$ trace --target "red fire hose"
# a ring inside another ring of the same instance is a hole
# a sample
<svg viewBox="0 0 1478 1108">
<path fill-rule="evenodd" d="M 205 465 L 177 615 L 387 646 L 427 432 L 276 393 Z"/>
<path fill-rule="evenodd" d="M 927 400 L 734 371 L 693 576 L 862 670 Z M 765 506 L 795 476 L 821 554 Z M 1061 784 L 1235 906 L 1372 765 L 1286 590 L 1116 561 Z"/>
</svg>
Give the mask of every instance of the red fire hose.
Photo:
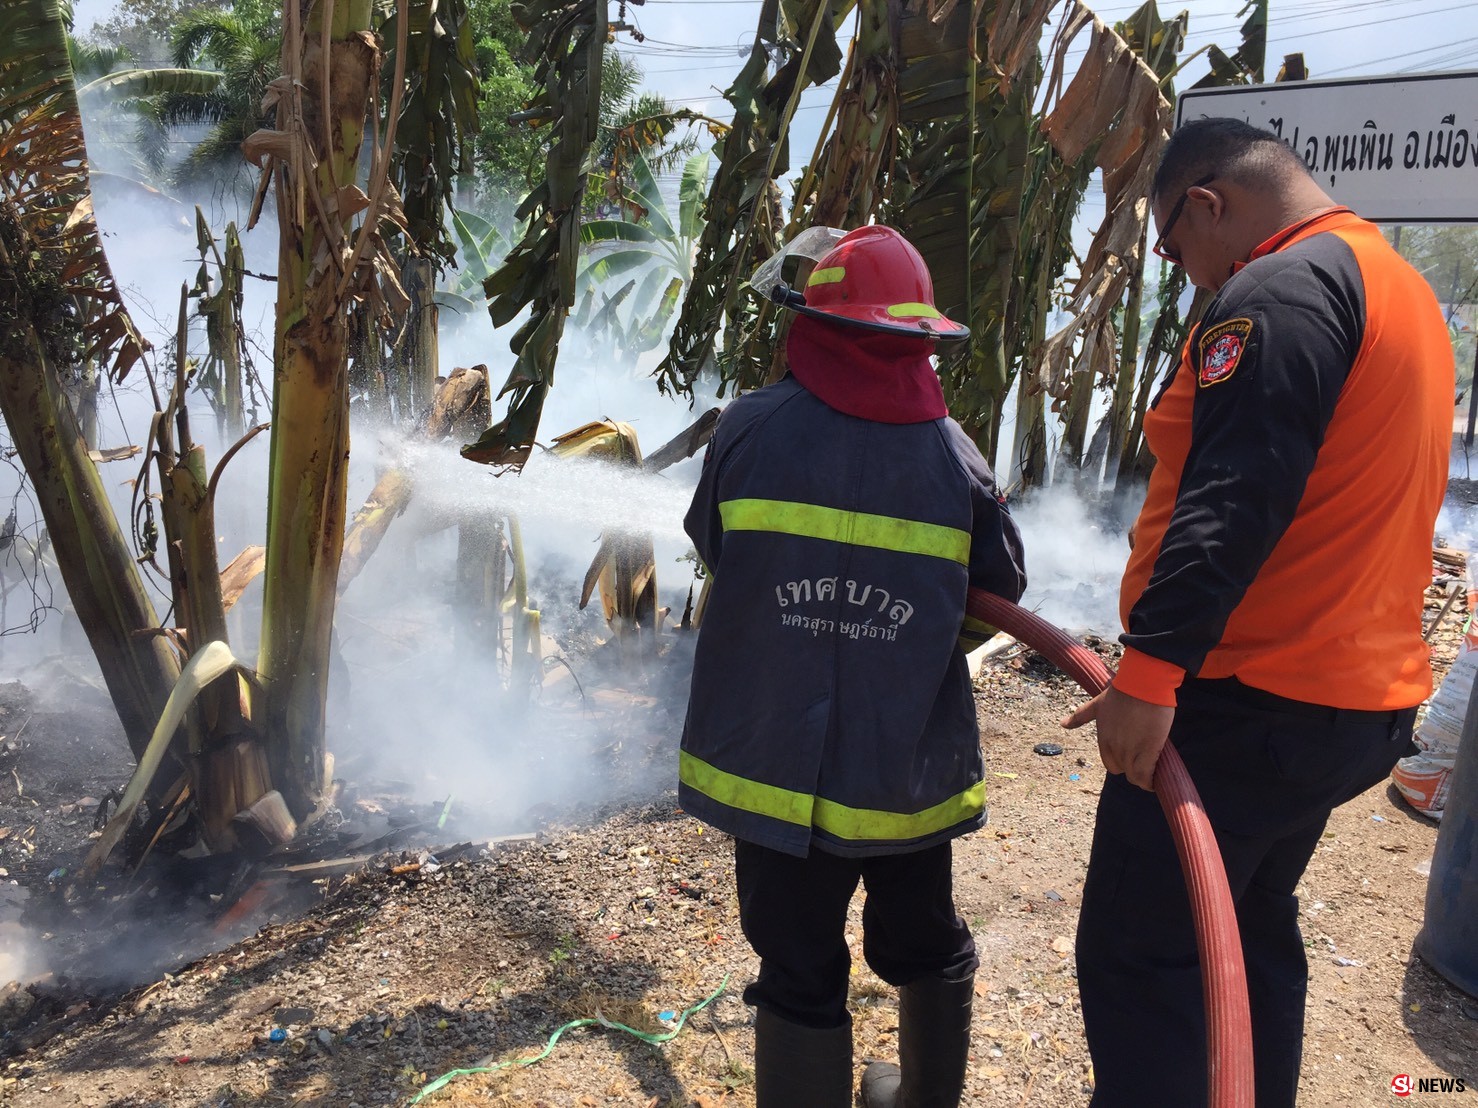
<svg viewBox="0 0 1478 1108">
<path fill-rule="evenodd" d="M 1171 829 L 1187 885 L 1197 935 L 1207 1019 L 1209 1108 L 1252 1108 L 1254 1101 L 1252 1038 L 1246 978 L 1234 906 L 1216 840 L 1193 782 L 1175 748 L 1167 743 L 1155 768 L 1153 784 Z M 973 618 L 999 628 L 1047 657 L 1094 696 L 1109 686 L 1110 672 L 1097 655 L 1036 615 L 993 594 L 971 588 L 965 610 Z"/>
</svg>

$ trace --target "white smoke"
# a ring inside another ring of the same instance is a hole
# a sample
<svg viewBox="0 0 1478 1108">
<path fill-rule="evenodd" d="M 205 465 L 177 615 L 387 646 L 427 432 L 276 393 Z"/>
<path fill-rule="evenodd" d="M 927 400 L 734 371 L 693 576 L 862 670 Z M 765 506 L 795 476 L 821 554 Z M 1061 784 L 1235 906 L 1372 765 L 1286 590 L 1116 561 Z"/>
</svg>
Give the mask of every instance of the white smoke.
<svg viewBox="0 0 1478 1108">
<path fill-rule="evenodd" d="M 1129 552 L 1124 528 L 1093 509 L 1070 487 L 1056 486 L 1034 491 L 1028 498 L 1010 509 L 1022 532 L 1029 585 L 1021 603 L 1052 623 L 1072 632 L 1088 632 L 1113 640 L 1121 630 L 1118 609 L 1119 586 Z"/>
</svg>

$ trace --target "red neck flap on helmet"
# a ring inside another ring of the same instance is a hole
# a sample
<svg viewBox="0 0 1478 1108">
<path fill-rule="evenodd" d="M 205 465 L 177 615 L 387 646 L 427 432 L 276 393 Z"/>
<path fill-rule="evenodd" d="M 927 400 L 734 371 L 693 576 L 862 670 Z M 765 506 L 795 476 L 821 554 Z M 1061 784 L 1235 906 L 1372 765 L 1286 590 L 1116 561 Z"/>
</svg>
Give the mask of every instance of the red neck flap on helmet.
<svg viewBox="0 0 1478 1108">
<path fill-rule="evenodd" d="M 793 318 L 786 347 L 790 369 L 799 383 L 833 409 L 855 417 L 891 424 L 909 424 L 935 420 L 948 414 L 939 381 L 929 358 L 934 345 L 930 340 L 862 330 L 858 328 L 825 323 L 804 315 Z"/>
</svg>

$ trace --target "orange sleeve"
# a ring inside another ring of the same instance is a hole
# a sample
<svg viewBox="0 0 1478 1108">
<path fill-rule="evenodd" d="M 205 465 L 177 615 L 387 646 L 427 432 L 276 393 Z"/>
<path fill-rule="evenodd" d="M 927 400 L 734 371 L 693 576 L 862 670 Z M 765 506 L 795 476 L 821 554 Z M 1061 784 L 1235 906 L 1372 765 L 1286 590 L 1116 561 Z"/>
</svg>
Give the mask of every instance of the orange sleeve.
<svg viewBox="0 0 1478 1108">
<path fill-rule="evenodd" d="M 1128 647 L 1124 653 L 1117 672 L 1112 681 L 1112 686 L 1121 692 L 1147 702 L 1163 706 L 1173 707 L 1177 704 L 1176 691 L 1187 675 L 1183 668 Z"/>
</svg>

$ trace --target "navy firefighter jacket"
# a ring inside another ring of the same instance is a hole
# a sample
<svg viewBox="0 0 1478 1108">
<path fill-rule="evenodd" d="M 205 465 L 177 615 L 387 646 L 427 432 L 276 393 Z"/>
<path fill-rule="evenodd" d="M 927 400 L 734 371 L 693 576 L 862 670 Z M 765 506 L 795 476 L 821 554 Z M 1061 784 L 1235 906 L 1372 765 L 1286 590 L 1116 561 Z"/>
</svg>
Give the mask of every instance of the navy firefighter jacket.
<svg viewBox="0 0 1478 1108">
<path fill-rule="evenodd" d="M 957 423 L 947 417 L 913 424 L 885 424 L 842 414 L 787 377 L 732 402 L 717 425 L 685 527 L 713 578 L 699 636 L 681 753 L 679 799 L 685 811 L 738 838 L 803 858 L 813 845 L 831 853 L 858 856 L 909 852 L 948 840 L 984 824 L 984 781 L 975 707 L 961 640 L 982 629 L 963 615 L 968 585 L 1017 601 L 1025 586 L 1021 541 L 984 459 Z"/>
</svg>

